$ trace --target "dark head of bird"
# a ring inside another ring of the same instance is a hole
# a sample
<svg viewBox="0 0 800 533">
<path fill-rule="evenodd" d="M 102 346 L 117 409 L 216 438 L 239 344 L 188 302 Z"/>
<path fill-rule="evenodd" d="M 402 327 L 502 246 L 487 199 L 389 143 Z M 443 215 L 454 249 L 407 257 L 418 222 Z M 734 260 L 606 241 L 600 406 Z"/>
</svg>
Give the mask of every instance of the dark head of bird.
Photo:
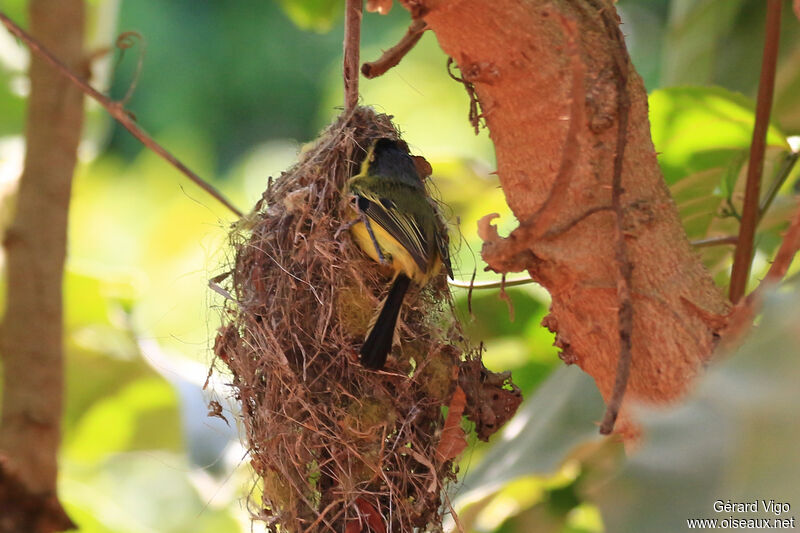
<svg viewBox="0 0 800 533">
<path fill-rule="evenodd" d="M 368 169 L 368 175 L 387 178 L 402 182 L 407 185 L 417 188 L 425 188 L 416 167 L 409 153 L 405 143 L 387 138 L 380 138 L 375 143 Z"/>
</svg>

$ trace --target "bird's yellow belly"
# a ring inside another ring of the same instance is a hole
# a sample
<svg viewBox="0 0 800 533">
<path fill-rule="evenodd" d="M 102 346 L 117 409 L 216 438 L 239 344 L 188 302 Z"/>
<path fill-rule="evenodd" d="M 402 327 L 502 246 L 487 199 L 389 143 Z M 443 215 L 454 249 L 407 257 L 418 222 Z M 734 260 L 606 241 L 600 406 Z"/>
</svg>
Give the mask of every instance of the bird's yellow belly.
<svg viewBox="0 0 800 533">
<path fill-rule="evenodd" d="M 375 239 L 380 247 L 385 259 L 396 272 L 401 272 L 420 285 L 424 285 L 429 279 L 437 274 L 441 267 L 441 261 L 436 257 L 429 264 L 427 271 L 423 271 L 404 247 L 384 229 L 373 221 L 370 225 L 373 231 Z M 358 245 L 375 261 L 380 263 L 380 259 L 372 239 L 363 222 L 358 222 L 351 227 L 351 231 Z"/>
</svg>

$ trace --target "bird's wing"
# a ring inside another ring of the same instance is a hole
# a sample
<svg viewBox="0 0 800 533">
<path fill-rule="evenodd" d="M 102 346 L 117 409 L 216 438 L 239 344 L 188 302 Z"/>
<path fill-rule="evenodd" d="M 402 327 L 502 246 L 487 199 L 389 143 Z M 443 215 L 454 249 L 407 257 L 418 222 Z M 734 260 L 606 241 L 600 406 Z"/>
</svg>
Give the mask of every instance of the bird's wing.
<svg viewBox="0 0 800 533">
<path fill-rule="evenodd" d="M 369 191 L 359 188 L 353 190 L 357 197 L 357 203 L 358 209 L 392 236 L 407 250 L 415 262 L 423 272 L 427 271 L 430 257 L 430 248 L 426 237 L 412 215 L 399 210 L 391 200 L 380 197 Z"/>
</svg>

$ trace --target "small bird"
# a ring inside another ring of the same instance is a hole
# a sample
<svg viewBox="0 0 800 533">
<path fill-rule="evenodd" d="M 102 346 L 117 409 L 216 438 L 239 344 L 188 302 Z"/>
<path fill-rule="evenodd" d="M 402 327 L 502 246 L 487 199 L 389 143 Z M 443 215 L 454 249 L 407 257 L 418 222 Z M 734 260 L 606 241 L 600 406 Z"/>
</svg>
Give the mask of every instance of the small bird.
<svg viewBox="0 0 800 533">
<path fill-rule="evenodd" d="M 393 283 L 381 310 L 360 351 L 362 366 L 373 369 L 382 369 L 392 346 L 397 319 L 404 297 L 412 280 L 422 286 L 439 273 L 443 264 L 451 278 L 453 277 L 448 248 L 449 242 L 446 227 L 436 204 L 428 195 L 421 177 L 404 143 L 386 138 L 379 138 L 372 144 L 358 174 L 349 180 L 348 189 L 354 198 L 354 208 L 359 219 L 351 226 L 351 232 L 360 248 L 377 262 L 389 264 L 395 272 Z"/>
</svg>

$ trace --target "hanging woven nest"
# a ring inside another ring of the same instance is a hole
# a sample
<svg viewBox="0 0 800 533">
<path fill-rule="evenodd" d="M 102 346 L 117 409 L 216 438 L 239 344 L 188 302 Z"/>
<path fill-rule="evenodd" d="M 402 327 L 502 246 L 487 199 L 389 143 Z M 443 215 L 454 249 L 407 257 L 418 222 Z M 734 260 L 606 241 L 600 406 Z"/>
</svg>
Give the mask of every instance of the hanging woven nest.
<svg viewBox="0 0 800 533">
<path fill-rule="evenodd" d="M 226 306 L 224 323 L 215 342 L 215 353 L 233 375 L 232 386 L 240 403 L 251 463 L 262 482 L 263 498 L 255 517 L 266 522 L 273 531 L 403 531 L 441 529 L 444 487 L 455 478 L 454 459 L 466 444 L 460 423 L 462 413 L 475 423 L 478 436 L 485 439 L 515 412 L 521 396 L 505 376 L 490 375 L 482 366 L 479 351 L 469 349 L 456 322 L 444 273 L 423 288 L 413 287 L 406 298 L 398 324 L 398 343 L 384 371 L 365 370 L 358 362 L 358 350 L 391 280 L 391 271 L 369 259 L 351 240 L 347 226 L 345 185 L 365 156 L 365 150 L 376 137 L 400 138 L 389 117 L 360 106 L 348 116 L 342 116 L 300 155 L 298 163 L 270 184 L 252 213 L 237 224 L 231 236 L 234 260 L 228 281 L 232 298 Z M 445 420 L 443 406 L 451 407 Z M 419 157 L 420 169 L 428 165 Z"/>
</svg>

